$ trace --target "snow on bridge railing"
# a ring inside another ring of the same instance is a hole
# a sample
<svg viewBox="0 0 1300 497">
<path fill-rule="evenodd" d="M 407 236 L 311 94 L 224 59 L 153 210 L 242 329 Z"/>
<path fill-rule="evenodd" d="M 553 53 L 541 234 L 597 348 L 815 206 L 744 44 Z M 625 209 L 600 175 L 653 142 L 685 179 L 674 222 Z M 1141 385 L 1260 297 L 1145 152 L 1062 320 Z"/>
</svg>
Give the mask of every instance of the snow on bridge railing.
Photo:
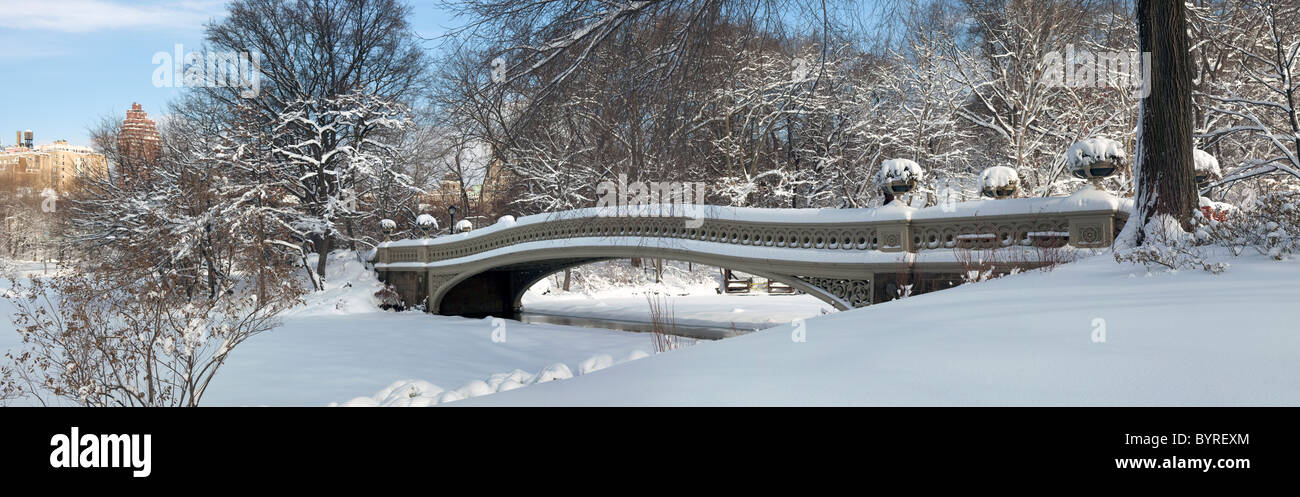
<svg viewBox="0 0 1300 497">
<path fill-rule="evenodd" d="M 382 264 L 431 262 L 467 256 L 522 243 L 560 239 L 629 237 L 683 239 L 736 245 L 796 249 L 831 250 L 875 250 L 883 252 L 914 252 L 922 250 L 963 247 L 970 236 L 996 240 L 992 245 L 1030 245 L 1039 241 L 1042 233 L 1068 234 L 1068 244 L 1078 248 L 1108 247 L 1128 216 L 1133 202 L 1090 188 L 1067 197 L 980 200 L 916 209 L 897 204 L 867 209 L 776 209 L 699 206 L 663 212 L 682 214 L 660 216 L 656 205 L 637 209 L 589 208 L 506 219 L 476 231 L 436 237 L 385 242 L 379 245 L 377 261 Z"/>
</svg>

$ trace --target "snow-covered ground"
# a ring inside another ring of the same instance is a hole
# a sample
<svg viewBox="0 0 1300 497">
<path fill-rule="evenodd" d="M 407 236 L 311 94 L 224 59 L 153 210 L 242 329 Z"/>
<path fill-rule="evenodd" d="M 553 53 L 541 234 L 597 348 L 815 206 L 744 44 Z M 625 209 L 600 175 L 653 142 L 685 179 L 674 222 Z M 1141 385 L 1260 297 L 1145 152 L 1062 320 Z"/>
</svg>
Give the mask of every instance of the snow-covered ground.
<svg viewBox="0 0 1300 497">
<path fill-rule="evenodd" d="M 589 373 L 611 365 L 647 356 L 652 349 L 651 335 L 598 329 L 429 315 L 418 312 L 393 313 L 376 309 L 371 297 L 380 284 L 352 254 L 340 252 L 332 259 L 327 290 L 306 296 L 306 302 L 283 315 L 283 326 L 252 338 L 234 351 L 205 394 L 203 405 L 431 405 Z M 765 311 L 746 312 L 734 302 L 799 301 L 802 297 L 731 297 L 714 295 L 712 276 L 705 271 L 669 271 L 664 283 L 653 288 L 673 295 L 682 322 L 758 327 L 767 322 L 786 322 L 801 311 L 814 315 L 823 304 L 751 307 Z M 581 287 L 587 293 L 573 292 L 541 299 L 555 302 L 548 312 L 590 308 L 577 302 L 605 298 L 601 313 L 574 314 L 617 319 L 648 320 L 648 305 L 643 294 L 645 286 L 626 286 L 610 279 L 639 283 L 615 271 L 588 271 L 590 277 Z M 7 302 L 0 298 L 0 351 L 17 349 L 21 344 L 8 318 L 13 313 Z M 13 263 L 21 276 L 37 276 L 45 272 L 39 263 Z M 717 312 L 721 318 L 688 318 L 696 311 Z M 683 294 L 697 294 L 711 301 L 707 305 Z M 750 321 L 729 317 L 742 315 Z M 620 305 L 627 314 L 617 314 Z"/>
<path fill-rule="evenodd" d="M 338 403 L 349 405 L 426 405 L 582 374 L 623 361 L 643 357 L 653 348 L 650 335 L 585 328 L 439 316 L 416 312 L 384 312 L 374 306 L 370 297 L 379 287 L 374 275 L 348 254 L 338 252 L 330 267 L 330 283 L 326 291 L 307 296 L 307 302 L 284 315 L 283 326 L 250 339 L 232 353 L 206 393 L 202 405 L 277 405 L 322 406 Z M 9 318 L 13 313 L 7 301 L 0 299 L 0 352 L 21 346 Z M 25 263 L 21 269 L 39 272 L 39 268 Z M 14 403 L 33 404 L 33 399 Z"/>
<path fill-rule="evenodd" d="M 51 275 L 57 272 L 58 268 L 55 262 L 28 261 L 0 260 L 0 274 L 5 275 L 12 274 L 18 277 L 23 278 L 34 276 Z"/>
<path fill-rule="evenodd" d="M 594 374 L 467 401 L 459 405 L 1177 405 L 1300 405 L 1300 305 L 1300 261 L 1276 262 L 1260 257 L 1235 258 L 1227 273 L 1145 271 L 1142 267 L 1117 264 L 1107 253 L 1046 272 L 1032 272 L 807 320 L 801 327 L 788 325 L 614 366 Z"/>
<path fill-rule="evenodd" d="M 291 405 L 320 406 L 352 400 L 349 405 L 384 404 L 388 392 L 375 394 L 395 383 L 410 383 L 420 390 L 413 395 L 388 399 L 390 405 L 426 404 L 495 391 L 501 385 L 491 377 L 497 374 L 513 374 L 517 383 L 528 384 L 536 374 L 548 369 L 557 380 L 583 372 L 583 362 L 616 362 L 644 356 L 652 347 L 647 335 L 592 329 L 504 322 L 504 342 L 493 342 L 494 323 L 489 319 L 470 319 L 427 315 L 417 312 L 375 312 L 330 316 L 299 316 L 287 318 L 283 327 L 255 337 L 234 352 L 204 397 L 204 405 Z M 461 392 L 441 397 L 442 389 Z M 484 390 L 477 382 L 491 383 L 491 390 Z M 373 401 L 356 397 L 375 395 Z"/>
<path fill-rule="evenodd" d="M 1300 263 L 1245 257 L 1230 260 L 1232 267 L 1221 276 L 1195 271 L 1173 273 L 1117 264 L 1107 253 L 1046 272 L 1032 272 L 803 321 L 650 357 L 650 336 L 639 333 L 378 311 L 368 301 L 378 282 L 355 259 L 341 258 L 332 267 L 331 286 L 285 316 L 284 326 L 254 338 L 235 351 L 205 396 L 205 405 L 434 405 L 473 396 L 454 405 L 868 405 L 1300 405 Z M 759 309 L 770 315 L 787 296 L 721 296 L 704 294 L 675 297 L 678 307 L 728 314 L 734 308 Z M 0 350 L 17 347 L 19 338 L 5 319 L 0 328 Z M 625 313 L 644 303 L 643 298 L 626 297 Z M 557 304 L 586 296 L 544 296 Z M 723 299 L 724 307 L 708 308 L 708 298 Z M 0 312 L 11 312 L 0 300 Z"/>
<path fill-rule="evenodd" d="M 668 297 L 667 301 L 673 307 L 678 325 L 723 328 L 734 328 L 742 333 L 790 323 L 796 319 L 813 317 L 834 312 L 834 307 L 808 295 L 720 295 L 710 293 Z M 621 295 L 615 292 L 599 296 L 576 296 L 544 297 L 526 293 L 523 303 L 525 312 L 530 312 L 611 320 L 650 321 L 648 301 L 644 295 Z"/>
<path fill-rule="evenodd" d="M 592 264 L 577 268 L 569 292 L 562 292 L 561 275 L 540 281 L 525 294 L 522 302 L 525 312 L 624 321 L 650 322 L 647 293 L 662 295 L 675 312 L 677 325 L 734 329 L 744 332 L 790 323 L 795 319 L 813 317 L 834 312 L 834 307 L 809 295 L 717 294 L 719 272 L 717 268 L 672 261 L 665 262 L 664 278 L 657 283 L 640 268 L 632 268 L 626 259 Z"/>
<path fill-rule="evenodd" d="M 380 288 L 374 274 L 346 253 L 335 253 L 327 291 L 307 296 L 307 303 L 286 313 L 283 326 L 249 340 L 234 352 L 205 395 L 204 405 L 431 405 L 586 373 L 613 363 L 644 357 L 652 348 L 649 335 L 564 326 L 523 324 L 516 321 L 437 316 L 415 311 L 398 313 L 381 311 L 374 306 L 371 295 Z"/>
</svg>

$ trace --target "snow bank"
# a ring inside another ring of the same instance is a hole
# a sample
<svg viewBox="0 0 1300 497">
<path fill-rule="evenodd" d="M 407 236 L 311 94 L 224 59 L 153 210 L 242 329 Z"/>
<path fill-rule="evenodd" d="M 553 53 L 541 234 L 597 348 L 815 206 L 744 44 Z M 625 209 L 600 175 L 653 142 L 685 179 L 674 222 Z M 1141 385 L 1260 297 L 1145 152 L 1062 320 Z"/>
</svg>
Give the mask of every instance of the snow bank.
<svg viewBox="0 0 1300 497">
<path fill-rule="evenodd" d="M 1108 255 L 1101 255 L 1044 272 L 1031 272 L 807 320 L 802 325 L 803 341 L 793 340 L 794 327 L 784 326 L 697 346 L 576 378 L 469 401 L 475 405 L 1300 405 L 1300 336 L 1294 324 L 1300 320 L 1300 261 L 1274 262 L 1263 256 L 1231 258 L 1232 268 L 1224 273 L 1147 271 L 1143 267 L 1117 263 Z"/>
<path fill-rule="evenodd" d="M 348 251 L 335 251 L 330 256 L 327 267 L 327 274 L 324 291 L 308 293 L 304 298 L 304 303 L 285 312 L 284 316 L 346 315 L 383 312 L 378 306 L 374 294 L 384 287 L 373 270 L 368 269 L 356 252 Z M 308 256 L 308 267 L 315 269 L 316 255 Z M 299 269 L 296 274 L 305 280 L 303 269 Z"/>
<path fill-rule="evenodd" d="M 787 324 L 797 319 L 803 319 L 836 312 L 833 306 L 807 294 L 787 295 L 752 294 L 748 295 L 718 294 L 712 290 L 707 293 L 694 293 L 670 297 L 670 304 L 674 309 L 676 325 L 684 327 L 701 327 L 736 330 L 726 336 Z M 555 296 L 526 293 L 522 303 L 525 312 L 623 321 L 650 322 L 651 318 L 645 294 L 629 295 L 641 289 L 611 289 L 591 295 L 578 295 L 562 294 Z"/>
<path fill-rule="evenodd" d="M 530 374 L 518 369 L 510 373 L 495 373 L 486 380 L 472 380 L 456 390 L 445 391 L 437 386 L 422 380 L 404 380 L 395 382 L 371 396 L 357 397 L 342 403 L 330 403 L 331 407 L 422 407 L 442 404 L 514 390 L 530 385 L 569 379 L 576 377 L 568 366 L 562 363 L 555 363 L 544 368 L 536 374 Z M 598 354 L 579 363 L 579 374 L 583 375 L 608 368 L 617 363 L 609 354 Z M 650 355 L 638 349 L 622 362 L 640 359 Z"/>
<path fill-rule="evenodd" d="M 614 364 L 613 358 L 605 353 L 592 357 L 579 364 L 579 374 L 586 374 L 610 367 Z"/>
</svg>

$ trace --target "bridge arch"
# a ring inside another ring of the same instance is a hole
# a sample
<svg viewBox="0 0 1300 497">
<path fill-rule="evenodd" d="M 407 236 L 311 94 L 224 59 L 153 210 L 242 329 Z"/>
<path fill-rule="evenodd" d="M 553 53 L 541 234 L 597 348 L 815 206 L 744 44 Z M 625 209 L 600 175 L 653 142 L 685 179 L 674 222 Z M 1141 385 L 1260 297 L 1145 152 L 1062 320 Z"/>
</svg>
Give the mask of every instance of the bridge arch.
<svg viewBox="0 0 1300 497">
<path fill-rule="evenodd" d="M 783 283 L 817 298 L 841 310 L 854 307 L 853 294 L 840 291 L 845 297 L 838 296 L 835 290 L 817 285 L 834 285 L 819 278 L 803 278 L 773 270 L 762 265 L 735 260 L 714 254 L 676 249 L 641 247 L 564 247 L 510 253 L 459 266 L 457 273 L 434 274 L 430 281 L 428 305 L 432 312 L 455 315 L 479 315 L 518 312 L 522 306 L 522 298 L 527 289 L 543 278 L 563 270 L 605 260 L 632 258 L 659 258 L 733 269 Z M 871 275 L 860 274 L 853 280 L 860 283 L 859 301 L 870 298 Z"/>
</svg>

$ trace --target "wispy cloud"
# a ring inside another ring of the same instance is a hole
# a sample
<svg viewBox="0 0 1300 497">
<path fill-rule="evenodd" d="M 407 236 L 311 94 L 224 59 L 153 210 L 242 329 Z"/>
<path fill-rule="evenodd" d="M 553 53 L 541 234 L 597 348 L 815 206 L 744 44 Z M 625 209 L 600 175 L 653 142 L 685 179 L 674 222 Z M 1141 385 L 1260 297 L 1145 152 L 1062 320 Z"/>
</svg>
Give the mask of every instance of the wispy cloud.
<svg viewBox="0 0 1300 497">
<path fill-rule="evenodd" d="M 159 1 L 128 2 L 117 0 L 52 0 L 44 1 L 22 0 L 0 0 L 0 30 L 53 31 L 71 33 L 83 33 L 107 30 L 156 29 L 193 29 L 213 17 L 221 15 L 224 10 L 224 2 L 219 0 Z"/>
</svg>

